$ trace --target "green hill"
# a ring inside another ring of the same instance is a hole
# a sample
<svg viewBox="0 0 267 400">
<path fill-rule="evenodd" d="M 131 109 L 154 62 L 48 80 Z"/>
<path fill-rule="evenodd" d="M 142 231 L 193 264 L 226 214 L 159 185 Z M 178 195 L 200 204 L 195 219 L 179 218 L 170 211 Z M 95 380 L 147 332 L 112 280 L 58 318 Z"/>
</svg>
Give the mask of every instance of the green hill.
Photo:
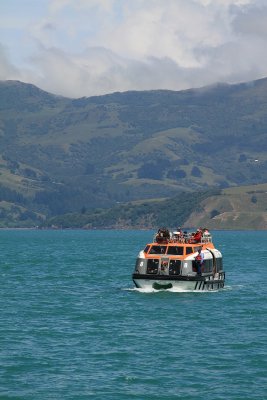
<svg viewBox="0 0 267 400">
<path fill-rule="evenodd" d="M 197 90 L 126 92 L 88 98 L 69 99 L 47 93 L 31 85 L 15 81 L 0 81 L 0 196 L 3 226 L 8 222 L 27 224 L 31 221 L 38 223 L 44 218 L 66 213 L 114 206 L 118 203 L 172 197 L 182 192 L 203 191 L 211 189 L 263 183 L 267 182 L 267 142 L 266 138 L 267 106 L 267 79 L 236 85 L 218 85 Z"/>
<path fill-rule="evenodd" d="M 85 229 L 102 228 L 112 228 L 127 229 L 131 228 L 140 229 L 156 229 L 160 226 L 167 226 L 171 228 L 182 226 L 187 229 L 194 229 L 200 226 L 215 230 L 230 229 L 240 230 L 245 229 L 267 229 L 267 184 L 247 186 L 221 190 L 213 190 L 193 192 L 183 192 L 173 198 L 156 200 L 133 202 L 125 204 L 121 204 L 109 209 L 97 209 L 80 213 L 74 213 L 53 217 L 47 220 L 44 226 L 62 228 L 81 228 Z"/>
<path fill-rule="evenodd" d="M 97 209 L 85 211 L 81 213 L 72 213 L 53 217 L 49 219 L 44 223 L 43 227 L 66 228 L 76 228 L 91 229 L 95 228 L 122 229 L 154 229 L 160 226 L 169 226 L 173 227 L 183 225 L 185 221 L 191 214 L 195 210 L 199 208 L 199 203 L 204 200 L 213 195 L 219 194 L 219 190 L 211 190 L 207 191 L 202 191 L 192 193 L 188 192 L 182 192 L 170 199 L 155 199 L 144 201 L 139 201 L 117 205 L 109 209 Z"/>
</svg>

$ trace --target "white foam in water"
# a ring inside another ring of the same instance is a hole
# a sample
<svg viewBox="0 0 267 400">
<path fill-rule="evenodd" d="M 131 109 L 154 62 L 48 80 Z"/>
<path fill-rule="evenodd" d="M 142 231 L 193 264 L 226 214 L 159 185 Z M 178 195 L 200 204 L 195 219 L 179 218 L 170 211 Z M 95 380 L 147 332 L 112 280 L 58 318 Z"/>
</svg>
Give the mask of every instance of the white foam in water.
<svg viewBox="0 0 267 400">
<path fill-rule="evenodd" d="M 190 289 L 175 288 L 171 288 L 166 290 L 170 292 L 181 293 L 190 293 L 195 292 L 194 290 Z M 203 290 L 202 292 L 204 292 Z"/>
<path fill-rule="evenodd" d="M 217 292 L 219 290 L 205 291 L 199 291 L 184 289 L 179 288 L 161 289 L 160 290 L 152 288 L 126 288 L 121 290 L 132 291 L 136 291 L 142 293 L 160 293 L 164 292 L 183 293 L 205 293 L 209 292 L 209 293 L 213 292 Z"/>
<path fill-rule="evenodd" d="M 159 290 L 156 290 L 152 288 L 138 288 L 134 287 L 136 288 L 126 288 L 121 290 L 132 291 L 136 291 L 142 293 L 150 293 L 159 292 Z"/>
<path fill-rule="evenodd" d="M 225 285 L 223 289 L 223 290 L 227 291 L 227 290 L 229 291 L 237 289 L 241 289 L 245 287 L 245 285 L 236 285 L 232 286 L 228 285 Z"/>
</svg>

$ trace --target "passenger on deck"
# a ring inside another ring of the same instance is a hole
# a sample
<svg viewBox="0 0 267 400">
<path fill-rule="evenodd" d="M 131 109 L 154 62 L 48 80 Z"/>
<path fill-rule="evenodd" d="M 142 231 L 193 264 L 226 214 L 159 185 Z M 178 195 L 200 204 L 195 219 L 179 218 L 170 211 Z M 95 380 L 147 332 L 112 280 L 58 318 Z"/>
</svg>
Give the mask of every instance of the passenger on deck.
<svg viewBox="0 0 267 400">
<path fill-rule="evenodd" d="M 203 231 L 203 237 L 210 237 L 210 233 L 208 229 L 206 228 L 204 228 Z"/>
<path fill-rule="evenodd" d="M 177 229 L 177 232 L 179 235 L 183 235 L 183 232 L 181 228 L 179 226 Z"/>
<path fill-rule="evenodd" d="M 202 266 L 204 262 L 204 255 L 201 250 L 200 248 L 198 251 L 197 257 L 196 255 L 195 259 L 197 268 L 197 275 L 201 276 L 202 274 Z"/>
<path fill-rule="evenodd" d="M 156 234 L 156 239 L 157 243 L 165 243 L 169 241 L 170 239 L 170 233 L 168 229 L 166 228 L 160 228 L 158 231 L 157 236 Z"/>
<path fill-rule="evenodd" d="M 183 233 L 183 239 L 185 243 L 187 243 L 189 238 L 188 233 L 189 232 L 185 231 Z"/>
<path fill-rule="evenodd" d="M 197 231 L 194 236 L 194 239 L 196 243 L 201 242 L 202 233 L 200 229 L 197 229 Z"/>
<path fill-rule="evenodd" d="M 177 230 L 173 232 L 173 238 L 175 241 L 182 242 L 183 240 L 183 232 L 181 228 L 177 228 Z"/>
<path fill-rule="evenodd" d="M 189 241 L 189 243 L 199 243 L 201 242 L 202 234 L 202 230 L 200 229 L 196 229 L 198 230 L 194 233 L 192 235 Z"/>
</svg>

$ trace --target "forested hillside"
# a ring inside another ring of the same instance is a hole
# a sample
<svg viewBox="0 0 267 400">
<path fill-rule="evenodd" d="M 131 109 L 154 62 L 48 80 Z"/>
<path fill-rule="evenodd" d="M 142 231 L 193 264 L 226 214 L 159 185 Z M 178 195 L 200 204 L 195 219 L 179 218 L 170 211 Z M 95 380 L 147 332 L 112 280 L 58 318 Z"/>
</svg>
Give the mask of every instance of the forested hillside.
<svg viewBox="0 0 267 400">
<path fill-rule="evenodd" d="M 267 182 L 267 78 L 258 81 L 236 85 L 219 85 L 196 90 L 128 92 L 88 98 L 69 99 L 49 94 L 31 85 L 13 81 L 0 81 L 0 212 L 3 226 L 8 221 L 27 225 L 30 220 L 38 224 L 46 218 L 70 212 L 84 212 L 97 207 L 109 208 L 119 203 L 174 197 L 182 192 L 201 191 Z"/>
<path fill-rule="evenodd" d="M 97 209 L 80 213 L 74 213 L 53 217 L 44 223 L 42 227 L 57 228 L 76 228 L 91 229 L 95 228 L 140 229 L 155 229 L 165 226 L 176 229 L 179 225 L 185 229 L 194 229 L 198 227 L 206 227 L 217 230 L 231 229 L 238 230 L 267 230 L 267 184 L 260 185 L 245 186 L 218 190 L 213 190 L 193 192 L 183 192 L 172 198 L 159 201 L 154 200 L 142 202 L 134 202 L 116 206 L 110 209 Z"/>
</svg>

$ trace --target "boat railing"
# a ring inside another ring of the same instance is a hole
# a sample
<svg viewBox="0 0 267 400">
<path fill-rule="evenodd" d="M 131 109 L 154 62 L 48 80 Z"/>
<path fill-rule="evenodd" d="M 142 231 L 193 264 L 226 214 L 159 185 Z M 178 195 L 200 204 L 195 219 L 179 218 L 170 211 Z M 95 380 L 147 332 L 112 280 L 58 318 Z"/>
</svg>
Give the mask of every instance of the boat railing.
<svg viewBox="0 0 267 400">
<path fill-rule="evenodd" d="M 201 241 L 201 243 L 212 243 L 212 236 L 210 235 L 206 236 L 202 236 Z"/>
<path fill-rule="evenodd" d="M 202 244 L 212 243 L 212 237 L 213 236 L 209 235 L 202 236 L 201 240 L 198 242 L 194 241 L 194 238 L 189 235 L 185 235 L 181 236 L 172 235 L 169 237 L 160 237 L 156 234 L 155 236 L 154 234 L 153 241 L 155 243 L 163 244 L 172 243 L 189 244 L 204 243 Z"/>
</svg>

